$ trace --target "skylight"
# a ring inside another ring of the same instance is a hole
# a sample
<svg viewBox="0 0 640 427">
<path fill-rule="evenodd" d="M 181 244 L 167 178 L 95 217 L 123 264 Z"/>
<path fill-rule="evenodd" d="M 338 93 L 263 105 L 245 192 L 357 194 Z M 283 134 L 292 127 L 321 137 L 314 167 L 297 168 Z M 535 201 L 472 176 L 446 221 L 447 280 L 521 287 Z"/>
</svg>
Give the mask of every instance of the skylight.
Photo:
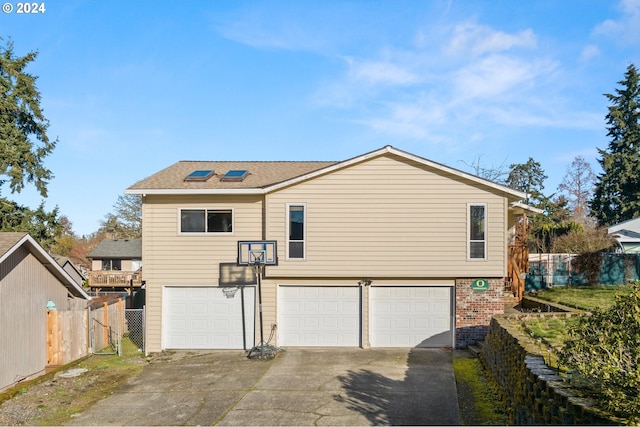
<svg viewBox="0 0 640 427">
<path fill-rule="evenodd" d="M 243 181 L 246 177 L 248 174 L 248 170 L 230 170 L 220 179 L 223 181 Z"/>
<path fill-rule="evenodd" d="M 205 181 L 211 177 L 214 174 L 214 170 L 195 170 L 185 177 L 185 181 Z"/>
</svg>

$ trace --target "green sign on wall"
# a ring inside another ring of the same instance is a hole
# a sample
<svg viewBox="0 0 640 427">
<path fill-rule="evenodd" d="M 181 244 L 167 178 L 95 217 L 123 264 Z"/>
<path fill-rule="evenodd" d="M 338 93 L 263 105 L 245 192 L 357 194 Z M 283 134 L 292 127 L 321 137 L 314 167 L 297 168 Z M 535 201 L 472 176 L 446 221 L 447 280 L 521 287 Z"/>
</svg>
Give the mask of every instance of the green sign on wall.
<svg viewBox="0 0 640 427">
<path fill-rule="evenodd" d="M 489 288 L 489 284 L 488 280 L 484 279 L 477 279 L 472 282 L 471 287 L 474 292 L 486 292 Z"/>
</svg>

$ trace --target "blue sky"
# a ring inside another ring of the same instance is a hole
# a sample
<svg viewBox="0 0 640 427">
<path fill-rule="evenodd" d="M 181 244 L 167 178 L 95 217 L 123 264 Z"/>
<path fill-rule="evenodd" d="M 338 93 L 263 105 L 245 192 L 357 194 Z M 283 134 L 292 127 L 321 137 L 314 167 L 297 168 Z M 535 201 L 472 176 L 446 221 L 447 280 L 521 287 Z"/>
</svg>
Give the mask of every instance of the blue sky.
<svg viewBox="0 0 640 427">
<path fill-rule="evenodd" d="M 525 162 L 532 156 L 546 171 L 545 194 L 554 194 L 572 160 L 580 154 L 599 172 L 597 148 L 607 148 L 605 115 L 609 104 L 603 94 L 614 93 L 630 62 L 640 67 L 640 0 L 606 1 L 591 0 L 385 1 L 236 1 L 46 0 L 44 13 L 27 15 L 14 12 L 0 15 L 0 37 L 13 39 L 16 55 L 37 49 L 39 57 L 27 70 L 37 76 L 45 115 L 50 121 L 49 136 L 60 141 L 45 165 L 54 172 L 45 206 L 49 209 L 58 206 L 80 235 L 94 232 L 125 188 L 179 160 L 343 160 L 389 145 L 462 170 L 478 160 L 484 168 Z M 16 195 L 3 188 L 4 196 L 35 208 L 42 200 L 31 187 Z"/>
</svg>

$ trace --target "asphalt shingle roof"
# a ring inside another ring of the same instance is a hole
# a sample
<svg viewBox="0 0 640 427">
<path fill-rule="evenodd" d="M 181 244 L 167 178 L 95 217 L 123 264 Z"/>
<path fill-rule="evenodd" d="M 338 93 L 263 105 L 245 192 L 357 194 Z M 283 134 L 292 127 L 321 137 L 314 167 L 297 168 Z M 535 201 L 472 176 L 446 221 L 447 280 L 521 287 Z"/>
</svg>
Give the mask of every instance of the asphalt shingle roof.
<svg viewBox="0 0 640 427">
<path fill-rule="evenodd" d="M 338 163 L 334 161 L 180 161 L 146 178 L 131 186 L 128 190 L 177 189 L 251 189 L 262 188 L 304 175 Z M 204 182 L 194 181 L 185 181 L 185 177 L 196 170 L 214 170 L 216 174 Z M 221 177 L 230 170 L 248 170 L 248 175 L 243 181 L 221 181 Z"/>
<path fill-rule="evenodd" d="M 86 257 L 92 259 L 110 258 L 133 259 L 140 259 L 142 256 L 142 239 L 105 239 L 96 246 Z"/>
<path fill-rule="evenodd" d="M 27 233 L 25 232 L 2 232 L 0 235 L 0 256 L 4 255 L 18 243 Z"/>
</svg>

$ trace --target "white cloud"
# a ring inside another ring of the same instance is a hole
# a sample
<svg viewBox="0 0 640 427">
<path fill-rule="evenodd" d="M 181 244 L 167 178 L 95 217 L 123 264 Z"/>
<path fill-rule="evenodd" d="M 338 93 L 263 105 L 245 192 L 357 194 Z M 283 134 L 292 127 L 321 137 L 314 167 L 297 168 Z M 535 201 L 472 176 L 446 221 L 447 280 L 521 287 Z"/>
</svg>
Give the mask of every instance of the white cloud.
<svg viewBox="0 0 640 427">
<path fill-rule="evenodd" d="M 537 60 L 529 61 L 517 57 L 505 55 L 491 55 L 476 62 L 471 63 L 454 73 L 454 84 L 456 96 L 462 99 L 475 98 L 494 99 L 499 96 L 507 99 L 520 94 L 536 85 L 537 79 L 551 74 L 556 66 L 553 62 L 545 60 Z"/>
<path fill-rule="evenodd" d="M 640 43 L 640 0 L 621 0 L 618 5 L 618 8 L 621 12 L 621 16 L 617 19 L 608 19 L 597 25 L 593 30 L 593 34 L 614 38 L 618 41 L 625 44 L 633 44 Z"/>
<path fill-rule="evenodd" d="M 434 144 L 446 144 L 451 141 L 461 144 L 476 141 L 495 131 L 495 126 L 514 127 L 559 127 L 589 129 L 601 124 L 592 114 L 572 110 L 563 96 L 558 76 L 562 74 L 559 61 L 530 51 L 536 47 L 535 34 L 530 30 L 509 34 L 479 25 L 465 23 L 453 27 L 444 43 L 429 47 L 408 39 L 407 44 L 415 47 L 388 47 L 369 58 L 344 57 L 347 66 L 342 78 L 325 85 L 316 98 L 323 105 L 347 109 L 352 116 L 352 120 L 384 135 Z M 442 44 L 456 54 L 456 58 L 437 56 Z M 430 34 L 423 28 L 418 32 L 420 40 L 429 38 Z M 597 54 L 595 47 L 586 54 Z M 442 28 L 429 30 L 441 34 Z M 528 52 L 520 52 L 521 48 L 526 48 Z"/>
<path fill-rule="evenodd" d="M 598 46 L 591 44 L 584 47 L 582 52 L 580 58 L 583 61 L 588 61 L 592 59 L 601 55 L 601 52 Z"/>
<path fill-rule="evenodd" d="M 388 61 L 358 61 L 352 58 L 347 57 L 345 59 L 349 66 L 349 78 L 355 81 L 373 85 L 378 84 L 407 85 L 413 84 L 419 81 L 419 77 L 414 73 L 401 65 Z"/>
<path fill-rule="evenodd" d="M 309 32 L 302 28 L 293 24 L 284 24 L 280 26 L 275 25 L 271 27 L 257 24 L 251 21 L 238 20 L 219 27 L 218 30 L 225 38 L 256 48 L 270 48 L 286 50 L 308 50 L 313 51 L 322 49 L 322 38 L 310 36 Z"/>
<path fill-rule="evenodd" d="M 509 34 L 495 30 L 487 26 L 478 25 L 472 22 L 465 22 L 454 26 L 453 35 L 446 49 L 448 53 L 456 55 L 470 55 L 479 56 L 484 54 L 508 51 L 514 48 L 525 48 L 530 49 L 535 48 L 537 44 L 536 37 L 531 29 L 526 29 L 514 34 Z"/>
</svg>

